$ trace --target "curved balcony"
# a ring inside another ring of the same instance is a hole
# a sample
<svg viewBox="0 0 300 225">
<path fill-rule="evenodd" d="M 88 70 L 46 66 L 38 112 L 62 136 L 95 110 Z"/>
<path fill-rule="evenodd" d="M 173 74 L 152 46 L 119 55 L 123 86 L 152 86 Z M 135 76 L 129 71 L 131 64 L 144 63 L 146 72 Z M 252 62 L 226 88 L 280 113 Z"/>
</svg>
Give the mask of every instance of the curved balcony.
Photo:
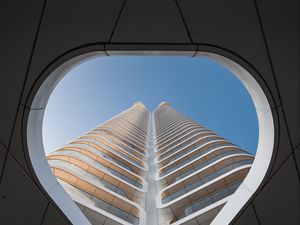
<svg viewBox="0 0 300 225">
<path fill-rule="evenodd" d="M 175 216 L 173 220 L 172 219 L 171 224 L 179 220 L 196 212 L 199 211 L 204 208 L 211 205 L 216 202 L 221 200 L 233 194 L 240 185 L 242 182 L 242 180 L 239 180 L 228 186 L 226 186 L 220 190 L 217 191 L 202 198 L 201 199 L 185 208 L 181 214 L 178 215 L 180 216 Z"/>
<path fill-rule="evenodd" d="M 202 171 L 198 171 L 198 173 L 179 183 L 177 182 L 174 184 L 169 186 L 162 191 L 161 194 L 162 204 L 167 203 L 171 201 L 192 191 L 198 187 L 224 174 L 236 168 L 246 165 L 251 165 L 253 161 L 253 157 L 244 157 L 246 156 L 241 157 L 235 156 L 234 159 L 230 157 L 224 158 L 220 161 L 210 165 Z M 235 159 L 236 158 L 242 158 L 240 159 Z M 234 161 L 232 164 L 233 159 Z"/>
<path fill-rule="evenodd" d="M 181 131 L 174 132 L 174 133 L 171 138 L 170 136 L 169 138 L 167 137 L 162 139 L 161 141 L 157 142 L 156 143 L 157 146 L 161 146 L 169 142 L 170 141 L 175 140 L 183 134 L 189 131 L 192 131 L 194 129 L 206 129 L 206 128 L 200 125 L 196 124 L 190 124 L 186 126 L 185 125 L 184 129 L 180 130 Z"/>
<path fill-rule="evenodd" d="M 113 129 L 107 127 L 105 128 L 97 128 L 92 131 L 94 132 L 98 131 L 102 131 L 104 132 L 108 135 L 112 136 L 121 141 L 128 146 L 140 152 L 141 153 L 145 154 L 147 151 L 146 149 L 142 148 L 141 147 L 136 145 L 136 144 L 129 141 L 124 137 L 123 137 L 119 134 Z"/>
<path fill-rule="evenodd" d="M 98 132 L 90 132 L 86 134 L 77 139 L 79 139 L 81 140 L 85 138 L 89 138 L 97 140 L 102 140 L 100 141 L 107 145 L 108 145 L 113 148 L 117 148 L 120 149 L 124 152 L 126 152 L 144 161 L 148 158 L 147 157 L 148 153 L 144 154 L 126 145 L 122 144 L 123 143 L 119 140 L 104 133 Z"/>
<path fill-rule="evenodd" d="M 157 151 L 155 152 L 160 152 L 168 148 L 172 148 L 172 147 L 180 142 L 185 141 L 187 137 L 193 136 L 197 134 L 199 134 L 203 132 L 213 133 L 213 132 L 205 128 L 199 128 L 188 132 L 180 133 L 182 134 L 176 137 L 177 138 L 172 138 L 172 140 L 169 140 L 164 144 L 160 146 L 157 146 Z"/>
<path fill-rule="evenodd" d="M 173 131 L 177 129 L 177 128 L 181 126 L 181 124 L 188 122 L 192 122 L 190 120 L 182 116 L 181 116 L 177 118 L 172 124 L 159 129 L 158 130 L 157 125 L 155 128 L 156 132 L 156 136 L 157 138 L 161 138 L 161 135 L 164 135 L 169 132 L 173 130 Z"/>
<path fill-rule="evenodd" d="M 195 188 L 189 192 L 182 195 L 169 202 L 164 204 L 158 202 L 158 207 L 162 214 L 168 213 L 169 218 L 173 217 L 171 223 L 173 223 L 180 219 L 204 208 L 213 204 L 218 201 L 223 199 L 234 193 L 234 192 L 238 187 L 250 169 L 251 165 L 244 165 L 227 172 Z"/>
<path fill-rule="evenodd" d="M 183 127 L 189 124 L 195 124 L 195 122 L 187 119 L 184 119 L 177 124 L 171 128 L 167 130 L 164 132 L 157 134 L 159 133 L 156 133 L 156 137 L 159 142 L 162 138 L 163 138 L 173 134 L 174 133 L 179 131 L 183 129 Z"/>
<path fill-rule="evenodd" d="M 131 185 L 141 191 L 145 191 L 146 189 L 146 184 L 144 180 L 136 175 L 127 171 L 108 162 L 105 158 L 101 158 L 93 159 L 85 155 L 78 152 L 64 150 L 62 151 L 57 151 L 47 157 L 48 161 L 51 160 L 59 160 L 69 162 L 77 165 L 93 165 L 97 170 L 110 175 L 125 182 L 129 185 Z M 88 168 L 88 166 L 84 167 Z"/>
<path fill-rule="evenodd" d="M 91 146 L 87 144 L 74 143 L 66 145 L 64 147 L 56 151 L 70 150 L 68 151 L 76 151 L 86 155 L 92 158 L 95 158 L 100 157 L 105 158 L 110 161 L 110 162 L 122 167 L 122 168 L 134 173 L 137 173 L 142 175 L 144 174 L 141 169 L 137 167 L 130 163 L 128 163 L 128 161 L 123 158 L 108 151 L 100 151 L 92 146 Z"/>
<path fill-rule="evenodd" d="M 241 155 L 249 156 L 249 154 L 244 153 L 246 152 L 241 151 L 226 149 L 219 148 L 207 153 L 204 155 L 188 163 L 188 164 L 178 168 L 177 170 L 171 172 L 163 177 L 159 177 L 157 180 L 161 183 L 165 183 L 166 185 L 170 185 L 181 180 L 186 177 L 190 175 L 195 173 L 206 166 L 207 166 L 216 161 L 227 156 L 232 156 L 230 157 Z"/>
<path fill-rule="evenodd" d="M 146 138 L 141 137 L 138 132 L 124 125 L 119 122 L 113 121 L 111 121 L 106 124 L 101 126 L 102 127 L 113 127 L 119 131 L 119 133 L 127 137 L 135 142 L 136 142 L 141 145 L 145 147 L 144 145 L 146 145 Z"/>
<path fill-rule="evenodd" d="M 147 146 L 144 140 L 139 140 L 136 136 L 132 135 L 128 129 L 123 129 L 123 127 L 119 124 L 115 124 L 111 122 L 108 122 L 110 123 L 100 126 L 102 127 L 97 129 L 108 129 L 112 130 L 117 134 L 131 143 L 136 146 L 140 148 L 141 149 L 146 149 L 147 147 Z"/>
<path fill-rule="evenodd" d="M 126 189 L 121 189 L 121 188 L 113 184 L 114 183 L 120 183 L 119 181 L 115 179 L 111 176 L 105 179 L 105 176 L 103 176 L 103 172 L 98 170 L 94 168 L 89 171 L 83 169 L 83 166 L 88 166 L 84 163 L 80 163 L 78 166 L 75 164 L 61 160 L 50 159 L 48 162 L 54 173 L 57 177 L 58 178 L 62 180 L 74 178 L 75 179 L 79 178 L 85 180 L 89 182 L 93 182 L 96 186 L 103 189 L 110 190 L 115 193 L 115 194 L 120 195 L 130 200 L 134 201 L 133 197 L 135 197 L 129 192 L 123 191 Z M 108 182 L 108 180 L 112 180 L 112 182 Z M 64 177 L 69 177 L 67 178 Z M 127 188 L 129 187 L 128 185 Z"/>
<path fill-rule="evenodd" d="M 82 181 L 83 184 L 86 185 L 81 188 L 75 185 L 59 179 L 59 181 L 65 189 L 70 195 L 73 200 L 85 211 L 87 210 L 91 210 L 102 216 L 108 221 L 111 220 L 111 224 L 137 225 L 141 222 L 145 220 L 145 214 L 141 208 L 137 205 L 135 205 L 123 200 L 112 196 L 110 193 L 97 188 L 87 182 Z"/>
<path fill-rule="evenodd" d="M 143 138 L 147 138 L 147 131 L 143 129 L 142 129 L 136 125 L 134 123 L 130 122 L 124 118 L 120 117 L 116 117 L 115 119 L 114 117 L 114 121 L 124 123 L 126 123 L 129 128 L 130 126 L 130 129 L 132 129 L 136 131 L 138 133 L 140 134 L 138 135 L 145 137 Z"/>
<path fill-rule="evenodd" d="M 145 162 L 131 154 L 130 152 L 124 151 L 121 150 L 116 148 L 112 148 L 110 145 L 106 145 L 100 138 L 89 138 L 85 137 L 87 138 L 75 140 L 75 141 L 71 143 L 78 143 L 87 144 L 96 148 L 96 149 L 109 151 L 120 156 L 121 156 L 128 161 L 141 169 L 146 170 L 145 163 Z"/>
<path fill-rule="evenodd" d="M 113 120 L 104 125 L 114 126 L 118 127 L 121 131 L 129 135 L 130 135 L 130 137 L 139 141 L 142 143 L 145 143 L 147 141 L 147 137 L 142 135 L 141 136 L 141 132 L 135 128 L 131 126 L 126 125 L 123 121 L 119 121 Z"/>
<path fill-rule="evenodd" d="M 181 116 L 174 116 L 174 117 L 169 119 L 169 120 L 164 123 L 160 122 L 161 123 L 157 123 L 157 125 L 160 124 L 160 127 L 156 126 L 157 129 L 156 129 L 158 136 L 161 132 L 162 133 L 168 129 L 173 127 L 177 125 L 180 121 L 186 120 L 187 119 Z"/>
<path fill-rule="evenodd" d="M 168 164 L 160 168 L 159 172 L 161 177 L 166 175 L 179 168 L 184 165 L 188 165 L 189 162 L 194 160 L 195 159 L 199 158 L 205 154 L 211 151 L 222 148 L 234 148 L 235 146 L 230 143 L 218 142 L 220 141 L 215 140 L 213 141 L 209 141 L 198 148 L 194 149 L 192 149 L 188 152 L 185 154 L 181 154 L 174 158 L 175 159 Z M 236 149 L 238 149 L 237 146 Z"/>
<path fill-rule="evenodd" d="M 206 138 L 215 137 L 215 139 L 220 139 L 220 137 L 212 132 L 210 131 L 202 131 L 201 133 L 195 134 L 191 136 L 186 137 L 178 143 L 173 145 L 173 146 L 162 152 L 157 153 L 158 157 L 158 160 L 161 161 L 168 156 L 178 151 L 183 151 L 186 146 L 190 147 L 194 147 L 204 139 Z M 222 137 L 221 139 L 223 139 Z"/>
<path fill-rule="evenodd" d="M 224 146 L 229 145 L 234 146 L 230 142 L 221 138 L 216 138 L 219 136 L 214 135 L 210 135 L 208 136 L 203 138 L 182 148 L 176 152 L 174 152 L 170 154 L 162 160 L 158 161 L 157 157 L 156 159 L 156 163 L 157 163 L 162 167 L 171 163 L 180 158 L 185 156 L 198 149 L 208 146 L 216 145 L 216 144 L 220 145 L 223 143 Z"/>
</svg>

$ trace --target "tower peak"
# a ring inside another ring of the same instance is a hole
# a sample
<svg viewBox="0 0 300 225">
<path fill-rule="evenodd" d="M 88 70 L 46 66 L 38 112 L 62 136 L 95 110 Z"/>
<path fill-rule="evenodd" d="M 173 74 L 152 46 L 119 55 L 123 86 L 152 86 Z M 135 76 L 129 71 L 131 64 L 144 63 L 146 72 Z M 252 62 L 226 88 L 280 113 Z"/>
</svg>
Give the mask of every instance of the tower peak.
<svg viewBox="0 0 300 225">
<path fill-rule="evenodd" d="M 138 101 L 134 103 L 133 106 L 135 106 L 141 109 L 147 109 L 147 107 L 140 101 Z"/>
<path fill-rule="evenodd" d="M 157 108 L 170 106 L 170 104 L 168 102 L 164 101 L 160 103 Z"/>
</svg>

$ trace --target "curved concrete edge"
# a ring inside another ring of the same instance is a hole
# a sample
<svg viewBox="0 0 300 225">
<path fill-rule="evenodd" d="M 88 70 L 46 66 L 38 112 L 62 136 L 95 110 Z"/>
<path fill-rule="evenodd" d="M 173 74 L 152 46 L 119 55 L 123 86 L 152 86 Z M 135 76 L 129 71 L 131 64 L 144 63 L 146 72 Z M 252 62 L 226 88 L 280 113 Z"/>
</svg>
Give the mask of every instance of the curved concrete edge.
<svg viewBox="0 0 300 225">
<path fill-rule="evenodd" d="M 166 203 L 162 203 L 162 202 L 159 195 L 157 197 L 157 207 L 162 210 L 169 207 L 178 202 L 186 198 L 192 194 L 201 190 L 214 183 L 226 178 L 226 177 L 231 175 L 235 173 L 236 172 L 241 171 L 243 170 L 251 167 L 251 165 L 247 164 L 249 165 L 244 165 L 236 168 L 230 171 L 225 173 L 220 176 L 215 178 L 204 184 L 197 187 L 191 191 L 186 193 L 181 196 Z M 159 194 L 161 195 L 163 191 L 162 190 Z"/>
<path fill-rule="evenodd" d="M 27 125 L 27 139 L 29 155 L 33 169 L 41 185 L 56 204 L 69 220 L 75 225 L 90 225 L 90 223 L 85 216 L 59 183 L 52 173 L 52 172 L 46 159 L 43 143 L 42 132 L 43 118 L 47 102 L 53 90 L 60 80 L 71 70 L 78 65 L 86 61 L 95 57 L 104 56 L 106 52 L 98 51 L 81 55 L 71 59 L 64 63 L 51 73 L 47 79 L 43 83 L 34 97 L 29 114 Z"/>
<path fill-rule="evenodd" d="M 275 134 L 272 112 L 269 103 L 265 94 L 260 86 L 250 73 L 236 63 L 229 59 L 222 56 L 211 53 L 198 53 L 197 56 L 207 56 L 221 63 L 240 79 L 249 93 L 253 101 L 257 114 L 259 129 L 259 135 L 257 151 L 253 164 L 248 174 L 240 186 L 225 205 L 210 225 L 228 224 L 230 223 L 255 192 L 262 182 L 266 174 L 271 161 L 274 145 L 274 132 Z"/>
<path fill-rule="evenodd" d="M 219 159 L 211 164 L 206 166 L 195 172 L 187 176 L 180 180 L 179 180 L 164 188 L 158 193 L 157 200 L 158 203 L 157 204 L 159 208 L 167 207 L 173 204 L 177 198 L 171 201 L 166 203 L 162 203 L 161 196 L 163 193 L 164 192 L 182 182 L 197 174 L 198 174 L 207 169 L 216 165 L 224 160 L 231 158 L 240 157 L 248 157 L 250 158 L 252 156 L 245 154 L 236 154 L 232 155 L 226 156 L 220 159 Z M 247 164 L 238 167 L 230 171 L 238 171 L 235 169 L 240 168 L 248 167 L 247 168 L 252 166 L 252 164 Z M 190 195 L 190 193 L 186 193 L 179 197 L 178 198 L 179 200 L 182 196 L 186 196 Z M 219 177 L 217 177 L 210 181 L 217 180 L 215 181 L 219 180 L 217 178 Z M 231 174 L 227 172 L 226 174 Z M 224 176 L 223 175 L 219 176 L 220 177 Z M 204 184 L 200 185 L 203 186 Z M 195 190 L 197 189 L 196 187 Z"/>
<path fill-rule="evenodd" d="M 83 134 L 81 137 L 77 138 L 73 141 L 67 144 L 67 145 L 79 143 L 81 141 L 86 141 L 86 139 L 89 139 L 89 141 L 100 147 L 98 143 L 101 141 L 91 138 L 92 137 L 97 137 L 93 134 L 91 134 L 85 133 L 87 134 Z M 141 164 L 145 164 L 144 167 L 140 167 L 139 165 L 133 164 L 135 167 L 145 172 L 149 169 L 148 168 L 144 161 L 141 160 L 132 154 L 130 153 L 126 153 L 125 151 L 125 154 L 127 154 L 135 158 L 141 162 Z M 111 151 L 110 152 L 115 155 L 116 155 L 121 158 L 125 161 L 130 162 L 122 155 L 118 155 L 115 153 Z M 117 149 L 116 151 L 118 152 Z M 123 150 L 122 151 L 123 153 Z"/>
<path fill-rule="evenodd" d="M 180 139 L 182 138 L 189 137 L 191 138 L 195 136 L 196 135 L 203 134 L 201 133 L 206 133 L 213 134 L 213 132 L 208 130 L 200 129 L 199 128 L 192 131 L 189 131 L 189 132 L 179 137 Z M 171 145 L 175 143 L 176 142 L 178 142 L 179 145 L 179 143 L 183 143 L 186 141 L 181 141 L 179 142 L 175 140 L 173 140 L 173 141 L 169 143 L 169 144 L 159 150 L 159 151 L 164 150 L 164 149 L 169 147 L 168 145 Z M 195 133 L 191 135 L 193 136 L 189 136 L 189 135 L 194 132 Z M 178 144 L 174 145 L 174 146 L 178 146 L 176 145 Z M 159 152 L 158 153 L 159 155 Z"/>
<path fill-rule="evenodd" d="M 161 137 L 161 134 L 157 135 L 156 137 L 160 136 L 159 137 L 159 141 L 158 141 L 154 143 L 159 143 L 164 140 L 164 142 L 167 138 L 168 139 L 172 132 L 170 132 L 171 130 L 176 129 L 187 127 L 190 125 L 194 124 L 194 122 L 187 119 L 182 121 L 181 120 L 180 124 L 179 124 L 176 126 L 172 128 L 165 134 L 164 133 Z M 201 126 L 200 123 L 199 126 Z"/>
<path fill-rule="evenodd" d="M 200 210 L 185 217 L 179 220 L 174 223 L 171 224 L 173 225 L 178 225 L 185 224 L 191 220 L 207 212 L 224 204 L 230 199 L 232 195 L 215 202 L 215 203 L 208 206 Z"/>
<path fill-rule="evenodd" d="M 186 164 L 181 166 L 174 170 L 168 173 L 163 176 L 160 176 L 159 172 L 163 169 L 177 161 L 189 155 L 190 154 L 199 150 L 207 145 L 211 144 L 212 143 L 217 143 L 221 141 L 219 140 L 213 140 L 206 143 L 205 143 L 198 148 L 195 149 L 189 153 L 185 155 L 184 155 L 168 164 L 165 165 L 158 170 L 156 172 L 156 180 L 159 182 L 163 180 L 170 175 L 174 174 L 177 171 L 207 156 L 214 152 L 219 150 L 221 149 L 234 148 L 238 148 L 238 147 L 233 145 L 233 144 L 230 146 L 217 146 L 214 148 L 210 149 L 210 151 L 205 153 L 206 154 L 201 155 L 194 159 L 193 159 Z M 228 143 L 230 143 L 229 141 Z M 214 147 L 213 145 L 212 147 Z"/>
<path fill-rule="evenodd" d="M 59 183 L 52 173 L 52 172 L 46 158 L 43 146 L 42 135 L 42 121 L 44 113 L 44 109 L 42 110 L 31 110 L 29 116 L 28 121 L 27 134 L 29 154 L 32 166 L 37 177 L 40 183 L 45 190 L 52 199 L 62 211 L 69 220 L 74 224 L 90 225 L 90 223 L 75 203 L 70 197 Z"/>
<path fill-rule="evenodd" d="M 141 177 L 142 182 L 142 186 L 143 188 L 141 189 L 127 182 L 122 180 L 118 177 L 113 174 L 109 174 L 108 171 L 98 168 L 96 168 L 102 171 L 103 173 L 107 174 L 120 182 L 125 184 L 133 189 L 138 193 L 142 194 L 147 192 L 147 182 Z M 50 167 L 51 167 L 49 160 L 51 161 L 52 160 L 51 156 L 66 156 L 63 154 L 61 154 L 57 152 L 52 152 L 54 153 L 49 154 L 47 160 Z M 133 173 L 130 171 L 126 171 L 131 173 L 132 174 L 136 176 L 137 175 Z M 77 159 L 79 159 L 75 156 L 71 156 L 73 157 Z M 67 162 L 65 163 L 71 163 L 69 162 L 65 161 Z M 104 160 L 106 159 L 105 157 Z M 76 166 L 75 163 L 74 165 Z M 50 155 L 50 159 L 49 157 Z M 138 178 L 140 178 L 139 176 Z"/>
<path fill-rule="evenodd" d="M 253 165 L 245 179 L 237 190 L 213 221 L 211 225 L 224 224 L 229 224 L 256 191 L 265 176 L 270 163 L 273 151 L 274 139 L 274 124 L 271 109 L 265 94 L 260 86 L 250 73 L 241 66 L 230 59 L 223 56 L 208 52 L 200 51 L 123 51 L 95 51 L 75 57 L 64 63 L 52 72 L 48 78 L 43 83 L 36 94 L 30 107 L 27 129 L 27 139 L 29 155 L 34 171 L 41 185 L 70 221 L 74 224 L 82 225 L 90 223 L 77 206 L 60 185 L 52 173 L 46 159 L 43 146 L 42 131 L 42 127 L 44 111 L 48 100 L 54 88 L 64 75 L 76 66 L 83 62 L 95 57 L 110 55 L 158 55 L 162 56 L 167 55 L 176 55 L 202 57 L 207 57 L 217 61 L 226 67 L 237 76 L 247 89 L 254 103 L 257 113 L 259 128 L 259 138 L 257 152 Z"/>
<path fill-rule="evenodd" d="M 72 199 L 75 201 L 86 207 L 87 207 L 92 210 L 93 210 L 98 213 L 106 217 L 119 223 L 123 225 L 133 225 L 127 222 L 128 221 L 123 220 L 118 217 L 113 215 L 113 214 L 108 213 L 105 211 L 99 208 L 92 204 L 87 203 L 89 202 L 83 201 L 83 200 L 79 198 L 74 195 L 73 194 Z"/>
<path fill-rule="evenodd" d="M 175 146 L 170 149 L 169 149 L 163 153 L 157 156 L 157 163 L 160 163 L 177 153 L 181 151 L 183 151 L 199 141 L 204 139 L 212 137 L 221 138 L 220 136 L 212 132 L 211 133 L 207 132 L 202 132 L 205 133 L 209 133 L 205 135 L 194 141 L 187 145 L 182 148 L 181 148 L 164 158 L 159 160 L 160 157 L 165 154 L 173 150 L 182 144 L 186 144 L 184 143 L 187 142 L 191 139 L 195 137 L 198 134 L 189 137 L 184 141 L 175 145 Z"/>
<path fill-rule="evenodd" d="M 199 125 L 192 125 L 188 124 L 187 126 L 184 126 L 179 129 L 183 129 L 176 135 L 183 135 L 181 134 L 188 130 L 190 130 L 189 133 L 192 132 L 197 129 L 202 130 L 200 129 L 204 130 L 203 126 Z M 161 142 L 159 142 L 159 145 L 166 143 L 169 140 L 164 140 Z M 162 150 L 160 149 L 158 149 L 154 152 L 158 153 Z M 158 142 L 155 142 L 155 144 L 158 144 Z"/>
</svg>

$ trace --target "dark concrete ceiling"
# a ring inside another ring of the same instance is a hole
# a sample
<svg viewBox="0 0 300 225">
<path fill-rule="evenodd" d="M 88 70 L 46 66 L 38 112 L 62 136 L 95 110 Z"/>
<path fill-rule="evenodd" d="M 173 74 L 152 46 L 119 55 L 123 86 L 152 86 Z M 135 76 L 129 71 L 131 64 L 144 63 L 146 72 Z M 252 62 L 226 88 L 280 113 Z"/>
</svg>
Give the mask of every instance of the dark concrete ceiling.
<svg viewBox="0 0 300 225">
<path fill-rule="evenodd" d="M 26 138 L 26 123 L 34 94 L 51 71 L 63 62 L 75 56 L 91 51 L 102 50 L 108 53 L 115 51 L 148 50 L 191 51 L 202 50 L 214 52 L 231 58 L 256 74 L 255 78 L 265 91 L 272 109 L 275 127 L 275 146 L 271 164 L 262 184 L 255 194 L 231 223 L 244 225 L 299 224 L 299 177 L 300 159 L 299 82 L 299 0 L 278 1 L 268 0 L 230 0 L 226 1 L 218 0 L 205 1 L 201 0 L 97 0 L 75 1 L 44 0 L 6 1 L 0 3 L 1 30 L 0 55 L 0 101 L 1 105 L 0 128 L 0 224 L 16 224 L 65 224 L 69 221 L 41 186 L 35 175 L 29 159 Z"/>
</svg>

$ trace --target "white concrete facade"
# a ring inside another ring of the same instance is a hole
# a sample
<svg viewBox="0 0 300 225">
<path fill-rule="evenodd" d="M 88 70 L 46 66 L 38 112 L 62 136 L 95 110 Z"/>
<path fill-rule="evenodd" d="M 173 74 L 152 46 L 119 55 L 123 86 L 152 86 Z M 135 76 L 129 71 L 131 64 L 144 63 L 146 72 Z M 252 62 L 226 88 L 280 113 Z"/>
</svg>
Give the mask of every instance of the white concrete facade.
<svg viewBox="0 0 300 225">
<path fill-rule="evenodd" d="M 175 110 L 166 102 L 161 103 L 152 114 L 141 102 L 137 102 L 132 107 L 72 141 L 61 148 L 48 155 L 47 159 L 52 171 L 60 183 L 90 222 L 95 225 L 106 224 L 143 224 L 147 225 L 188 224 L 194 224 L 203 225 L 211 222 L 230 198 L 246 176 L 252 164 L 254 157 L 245 151 Z"/>
</svg>

